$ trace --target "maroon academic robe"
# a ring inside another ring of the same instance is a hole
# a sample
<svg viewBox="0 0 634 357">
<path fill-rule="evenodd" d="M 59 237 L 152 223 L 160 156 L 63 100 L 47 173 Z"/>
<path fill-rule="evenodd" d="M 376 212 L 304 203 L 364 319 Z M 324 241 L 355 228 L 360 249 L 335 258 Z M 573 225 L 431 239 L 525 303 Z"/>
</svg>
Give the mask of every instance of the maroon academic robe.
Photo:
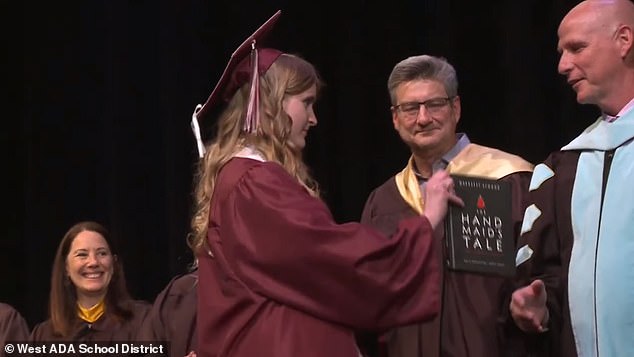
<svg viewBox="0 0 634 357">
<path fill-rule="evenodd" d="M 441 311 L 433 320 L 413 325 L 400 327 L 384 334 L 379 349 L 391 357 L 459 357 L 472 356 L 479 357 L 524 356 L 524 343 L 522 334 L 514 325 L 508 311 L 510 297 L 516 286 L 513 280 L 495 276 L 453 271 L 443 268 L 441 280 L 438 287 L 442 292 Z M 403 218 L 415 216 L 415 212 L 400 195 L 394 176 L 372 192 L 367 200 L 362 217 L 362 223 L 370 224 L 388 235 L 397 230 L 397 222 Z M 525 206 L 526 194 L 531 176 L 531 172 L 519 172 L 507 176 L 501 179 L 511 181 L 513 198 L 513 216 L 515 236 L 519 236 Z M 444 244 L 436 246 L 436 256 L 444 261 Z"/>
<path fill-rule="evenodd" d="M 356 357 L 359 353 L 352 332 L 357 329 L 384 328 L 431 318 L 438 312 L 439 290 L 438 275 L 439 263 L 434 254 L 436 248 L 429 221 L 421 216 L 402 221 L 391 240 L 370 227 L 356 223 L 337 224 L 325 204 L 312 196 L 278 164 L 234 157 L 223 168 L 218 177 L 210 210 L 210 222 L 207 242 L 210 253 L 199 256 L 198 343 L 198 357 L 242 356 L 247 357 Z"/>
<path fill-rule="evenodd" d="M 5 351 L 4 347 L 7 342 L 24 342 L 28 340 L 29 336 L 29 329 L 27 323 L 17 310 L 10 305 L 2 303 L 0 303 L 0 357 L 5 357 Z"/>
<path fill-rule="evenodd" d="M 71 333 L 68 337 L 62 337 L 55 333 L 50 319 L 36 325 L 31 334 L 30 341 L 35 342 L 130 342 L 137 341 L 137 334 L 143 321 L 147 315 L 151 308 L 150 304 L 144 301 L 133 301 L 132 306 L 133 316 L 128 320 L 121 321 L 106 311 L 98 320 L 91 324 L 77 318 Z"/>
<path fill-rule="evenodd" d="M 170 348 L 170 357 L 182 357 L 196 350 L 196 318 L 198 271 L 189 273 L 175 277 L 169 283 L 159 294 L 155 299 L 152 309 L 143 323 L 138 336 L 138 341 L 168 341 Z"/>
</svg>

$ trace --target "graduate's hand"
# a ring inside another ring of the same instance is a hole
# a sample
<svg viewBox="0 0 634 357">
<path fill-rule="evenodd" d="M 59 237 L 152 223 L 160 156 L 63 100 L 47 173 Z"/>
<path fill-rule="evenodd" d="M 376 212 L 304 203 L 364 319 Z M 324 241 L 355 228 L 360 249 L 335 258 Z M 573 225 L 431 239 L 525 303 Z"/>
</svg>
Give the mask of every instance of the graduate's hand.
<svg viewBox="0 0 634 357">
<path fill-rule="evenodd" d="M 546 305 L 547 294 L 544 284 L 542 280 L 537 279 L 527 286 L 516 290 L 512 295 L 510 306 L 511 314 L 517 326 L 522 330 L 526 332 L 543 332 L 548 331 L 546 327 L 549 317 Z"/>
<path fill-rule="evenodd" d="M 454 184 L 453 180 L 447 172 L 443 170 L 440 170 L 432 175 L 426 184 L 424 202 L 424 215 L 427 217 L 435 232 L 440 226 L 446 216 L 448 204 L 455 204 L 460 206 L 464 206 L 464 203 L 460 197 L 456 196 L 454 188 Z"/>
</svg>

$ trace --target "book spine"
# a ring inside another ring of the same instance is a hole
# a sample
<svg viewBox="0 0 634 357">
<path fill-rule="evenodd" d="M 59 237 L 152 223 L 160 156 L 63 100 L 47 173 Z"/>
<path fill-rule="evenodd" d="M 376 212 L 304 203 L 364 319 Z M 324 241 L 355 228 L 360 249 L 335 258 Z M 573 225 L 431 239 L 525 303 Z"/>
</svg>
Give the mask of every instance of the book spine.
<svg viewBox="0 0 634 357">
<path fill-rule="evenodd" d="M 445 243 L 447 250 L 447 260 L 446 264 L 451 268 L 454 269 L 456 268 L 455 251 L 455 246 L 453 230 L 453 214 L 449 211 L 447 214 L 446 224 L 445 231 Z"/>
</svg>

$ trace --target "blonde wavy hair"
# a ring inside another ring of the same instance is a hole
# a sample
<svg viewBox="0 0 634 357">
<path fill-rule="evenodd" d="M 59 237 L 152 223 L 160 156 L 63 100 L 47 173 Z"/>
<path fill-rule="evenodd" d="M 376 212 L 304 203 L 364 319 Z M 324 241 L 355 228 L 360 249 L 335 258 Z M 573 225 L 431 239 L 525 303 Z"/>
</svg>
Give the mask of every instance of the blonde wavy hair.
<svg viewBox="0 0 634 357">
<path fill-rule="evenodd" d="M 194 213 L 191 223 L 191 232 L 188 237 L 188 243 L 196 258 L 201 253 L 212 254 L 206 244 L 206 238 L 210 215 L 210 207 L 218 175 L 222 167 L 241 149 L 248 146 L 262 154 L 267 161 L 277 162 L 315 197 L 319 197 L 319 188 L 317 183 L 311 176 L 307 167 L 303 161 L 301 150 L 294 147 L 289 140 L 292 123 L 290 116 L 283 110 L 283 101 L 286 97 L 299 94 L 316 85 L 318 93 L 323 84 L 317 71 L 313 65 L 296 55 L 282 54 L 260 78 L 260 118 L 256 133 L 248 134 L 243 131 L 244 113 L 248 104 L 249 84 L 243 85 L 229 102 L 227 107 L 220 116 L 217 125 L 215 139 L 206 148 L 206 154 L 198 163 L 195 178 L 194 201 Z"/>
</svg>

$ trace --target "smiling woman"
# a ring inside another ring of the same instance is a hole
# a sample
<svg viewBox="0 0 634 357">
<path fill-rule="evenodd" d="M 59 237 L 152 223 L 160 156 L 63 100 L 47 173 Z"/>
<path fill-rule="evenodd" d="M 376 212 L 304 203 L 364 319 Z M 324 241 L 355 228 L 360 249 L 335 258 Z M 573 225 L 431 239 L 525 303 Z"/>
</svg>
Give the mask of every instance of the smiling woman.
<svg viewBox="0 0 634 357">
<path fill-rule="evenodd" d="M 77 223 L 69 229 L 58 246 L 52 270 L 49 310 L 49 319 L 37 325 L 30 336 L 34 342 L 60 341 L 132 341 L 150 307 L 148 302 L 131 300 L 126 287 L 123 269 L 106 228 L 96 222 L 86 221 Z"/>
</svg>

